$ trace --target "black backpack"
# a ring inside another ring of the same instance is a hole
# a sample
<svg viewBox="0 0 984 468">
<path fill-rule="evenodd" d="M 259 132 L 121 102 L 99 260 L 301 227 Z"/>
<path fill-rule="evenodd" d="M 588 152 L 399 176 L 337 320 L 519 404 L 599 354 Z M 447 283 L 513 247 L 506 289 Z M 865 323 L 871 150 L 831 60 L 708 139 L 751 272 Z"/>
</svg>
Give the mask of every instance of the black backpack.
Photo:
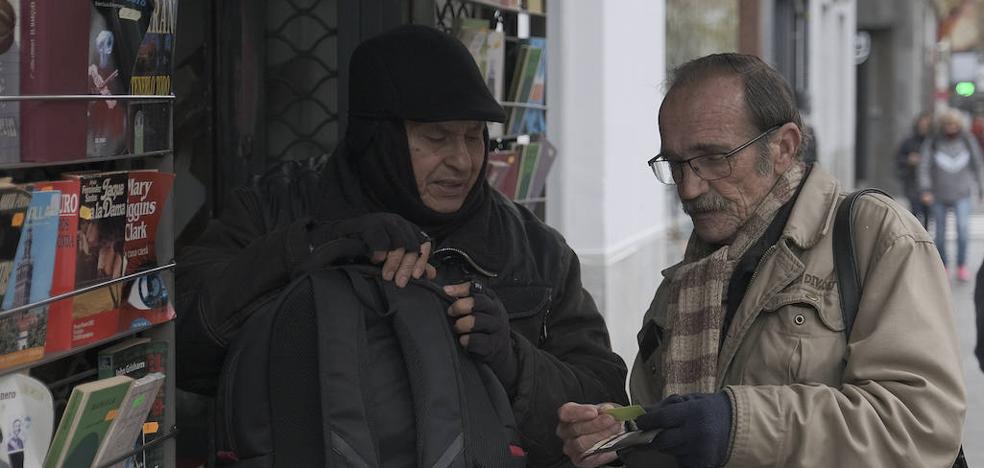
<svg viewBox="0 0 984 468">
<path fill-rule="evenodd" d="M 445 311 L 452 302 L 434 282 L 415 280 L 403 290 L 381 280 L 379 268 L 350 265 L 312 272 L 293 281 L 278 297 L 261 307 L 245 324 L 230 347 L 223 366 L 217 399 L 217 461 L 241 467 L 309 466 L 342 467 L 417 466 L 422 467 L 492 467 L 525 466 L 525 454 L 518 443 L 518 435 L 507 393 L 486 365 L 471 360 L 458 344 Z"/>
</svg>

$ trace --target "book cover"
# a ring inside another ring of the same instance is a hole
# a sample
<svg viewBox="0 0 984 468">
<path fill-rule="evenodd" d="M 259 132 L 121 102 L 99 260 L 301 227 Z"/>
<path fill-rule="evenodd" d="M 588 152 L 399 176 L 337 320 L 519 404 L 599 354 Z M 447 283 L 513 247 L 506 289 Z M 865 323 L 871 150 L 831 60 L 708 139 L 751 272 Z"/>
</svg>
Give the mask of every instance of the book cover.
<svg viewBox="0 0 984 468">
<path fill-rule="evenodd" d="M 99 377 L 103 378 L 115 375 L 125 375 L 132 378 L 140 378 L 153 373 L 164 374 L 166 382 L 166 371 L 167 355 L 169 346 L 166 341 L 152 341 L 147 338 L 133 338 L 100 351 L 97 358 Z M 143 443 L 151 441 L 160 436 L 159 431 L 163 426 L 164 420 L 166 392 L 163 385 L 155 395 L 149 412 L 146 417 L 147 428 L 157 428 L 145 434 L 141 433 Z M 163 466 L 164 459 L 163 446 L 159 446 L 150 448 L 143 452 L 143 459 L 136 465 L 145 467 Z"/>
<path fill-rule="evenodd" d="M 130 171 L 129 178 L 126 234 L 124 248 L 126 260 L 126 275 L 159 265 L 155 249 L 158 226 L 173 186 L 174 174 L 150 170 Z M 141 276 L 123 286 L 123 300 L 120 306 L 120 330 L 146 326 L 169 320 L 174 318 L 173 310 L 168 303 L 169 294 L 162 276 L 160 272 Z"/>
<path fill-rule="evenodd" d="M 16 468 L 41 466 L 50 444 L 54 421 L 54 410 L 52 394 L 42 382 L 26 375 L 16 373 L 0 377 L 0 465 Z"/>
<path fill-rule="evenodd" d="M 54 264 L 60 202 L 60 193 L 51 191 L 37 191 L 32 193 L 11 274 L 2 303 L 2 309 L 6 310 L 47 299 L 50 295 Z M 44 352 L 48 305 L 43 305 L 0 317 L 0 368 L 40 359 Z"/>
<path fill-rule="evenodd" d="M 504 32 L 490 29 L 488 20 L 474 18 L 460 17 L 455 20 L 454 29 L 454 34 L 467 48 L 476 62 L 493 97 L 500 102 L 503 98 L 505 67 L 505 37 Z M 503 131 L 503 124 L 494 122 L 488 124 L 490 138 L 502 137 Z"/>
<path fill-rule="evenodd" d="M 120 407 L 120 411 L 107 432 L 93 462 L 93 466 L 102 466 L 141 446 L 143 442 L 142 434 L 145 421 L 157 394 L 164 382 L 164 375 L 160 373 L 152 373 L 135 380 L 131 386 Z M 116 468 L 123 468 L 127 466 L 143 466 L 132 457 L 109 466 Z"/>
<path fill-rule="evenodd" d="M 88 47 L 87 81 L 89 94 L 114 95 L 128 94 L 131 78 L 139 48 L 150 22 L 153 4 L 144 0 L 92 0 Z M 125 101 L 111 100 L 91 100 L 87 108 L 87 122 L 86 153 L 88 157 L 101 157 L 125 154 L 129 129 L 127 105 Z"/>
<path fill-rule="evenodd" d="M 522 66 L 517 65 L 517 76 L 519 80 L 515 89 L 515 94 L 512 100 L 516 102 L 523 103 L 528 102 L 536 73 L 539 66 L 540 59 L 542 52 L 541 48 L 528 45 L 522 45 L 521 48 L 526 50 L 526 54 L 521 54 L 522 60 Z M 507 131 L 510 135 L 519 134 L 522 130 L 522 123 L 526 108 L 522 107 L 513 107 L 510 111 L 508 120 Z"/>
<path fill-rule="evenodd" d="M 75 285 L 76 289 L 110 280 L 122 276 L 126 268 L 123 250 L 126 215 L 128 174 L 124 171 L 100 173 L 85 173 L 68 176 L 80 181 L 80 200 L 77 239 Z M 74 297 L 73 304 L 72 347 L 115 334 L 118 329 L 118 308 L 123 300 L 123 292 L 121 283 L 114 283 Z"/>
<path fill-rule="evenodd" d="M 47 0 L 19 0 L 22 7 L 20 93 L 24 95 L 79 95 L 87 93 L 86 76 L 90 5 L 83 1 Z M 21 160 L 31 162 L 56 161 L 78 159 L 84 157 L 86 128 L 86 101 L 24 101 L 20 103 L 21 123 Z"/>
<path fill-rule="evenodd" d="M 527 103 L 532 104 L 545 105 L 545 89 L 547 60 L 547 51 L 545 38 L 539 37 L 531 37 L 526 40 L 528 44 L 541 50 L 540 60 L 536 71 L 527 101 Z M 531 134 L 546 133 L 546 128 L 545 109 L 525 108 L 520 127 L 519 132 Z"/>
<path fill-rule="evenodd" d="M 173 74 L 174 46 L 177 14 L 177 0 L 157 0 L 149 21 L 149 25 L 139 47 L 130 81 L 130 93 L 136 95 L 172 95 L 171 79 Z M 171 149 L 171 106 L 169 102 L 153 101 L 134 101 L 129 106 L 129 120 L 131 129 L 129 146 L 131 152 L 135 154 L 159 151 Z"/>
<path fill-rule="evenodd" d="M 8 281 L 11 275 L 14 260 L 25 220 L 27 208 L 30 203 L 32 195 L 29 191 L 15 187 L 1 187 L 0 192 L 0 294 L 6 294 Z M 4 299 L 0 296 L 0 302 Z"/>
<path fill-rule="evenodd" d="M 124 376 L 116 376 L 79 385 L 72 390 L 65 412 L 59 424 L 44 463 L 44 468 L 79 467 L 90 467 L 106 432 L 118 414 L 120 406 L 134 379 Z"/>
<path fill-rule="evenodd" d="M 55 252 L 54 271 L 51 287 L 51 295 L 54 296 L 73 291 L 75 284 L 78 220 L 80 193 L 80 181 L 76 179 L 42 182 L 36 185 L 41 190 L 54 190 L 60 193 L 60 203 L 57 240 Z M 72 340 L 72 298 L 66 298 L 50 304 L 48 314 L 48 327 L 44 352 L 49 353 L 70 349 Z"/>
<path fill-rule="evenodd" d="M 524 200 L 530 197 L 529 190 L 539 156 L 540 150 L 540 144 L 537 142 L 532 142 L 523 147 L 521 151 L 520 166 L 516 190 L 514 199 L 519 200 Z"/>
<path fill-rule="evenodd" d="M 511 199 L 515 193 L 519 171 L 519 155 L 517 151 L 513 150 L 499 151 L 490 152 L 488 156 L 489 166 L 489 177 L 495 177 L 488 182 L 496 189 Z"/>
<path fill-rule="evenodd" d="M 545 140 L 540 142 L 541 146 L 536 165 L 528 193 L 528 197 L 534 198 L 544 196 L 544 191 L 547 178 L 556 156 L 556 148 Z"/>
<path fill-rule="evenodd" d="M 0 96 L 16 96 L 20 94 L 20 63 L 21 59 L 20 44 L 20 33 L 23 21 L 20 0 L 0 0 Z M 20 103 L 16 101 L 0 101 L 0 163 L 13 163 L 20 161 Z"/>
</svg>

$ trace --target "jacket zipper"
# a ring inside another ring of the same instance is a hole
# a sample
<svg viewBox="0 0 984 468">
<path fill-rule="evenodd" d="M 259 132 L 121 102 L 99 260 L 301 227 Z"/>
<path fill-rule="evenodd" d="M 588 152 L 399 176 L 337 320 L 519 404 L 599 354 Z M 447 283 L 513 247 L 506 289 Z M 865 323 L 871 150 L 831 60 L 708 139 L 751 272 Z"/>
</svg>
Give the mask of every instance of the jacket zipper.
<svg viewBox="0 0 984 468">
<path fill-rule="evenodd" d="M 753 283 L 758 274 L 760 268 L 765 261 L 772 253 L 777 247 L 778 243 L 772 245 L 760 259 L 756 266 L 751 278 L 748 284 L 750 287 Z"/>
<path fill-rule="evenodd" d="M 432 252 L 431 256 L 446 252 L 452 252 L 459 255 L 464 258 L 469 265 L 471 267 L 477 272 L 489 278 L 496 278 L 498 274 L 485 269 L 480 266 L 464 251 L 453 247 L 443 247 Z"/>
</svg>

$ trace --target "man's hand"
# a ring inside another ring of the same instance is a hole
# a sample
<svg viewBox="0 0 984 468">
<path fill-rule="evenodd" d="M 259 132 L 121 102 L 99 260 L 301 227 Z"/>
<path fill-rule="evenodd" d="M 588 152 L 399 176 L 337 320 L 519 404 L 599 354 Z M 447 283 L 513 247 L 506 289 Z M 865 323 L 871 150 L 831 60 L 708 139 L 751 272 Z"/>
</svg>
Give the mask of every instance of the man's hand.
<svg viewBox="0 0 984 468">
<path fill-rule="evenodd" d="M 914 166 L 918 166 L 921 160 L 921 154 L 917 152 L 911 152 L 909 153 L 908 154 L 907 161 L 909 165 Z"/>
<path fill-rule="evenodd" d="M 508 391 L 513 390 L 518 372 L 518 365 L 513 350 L 508 314 L 504 306 L 492 292 L 478 283 L 472 282 L 444 286 L 445 293 L 457 299 L 448 309 L 448 315 L 454 320 L 453 331 L 459 335 L 459 343 L 469 354 L 488 365 Z"/>
<path fill-rule="evenodd" d="M 563 441 L 564 452 L 576 467 L 594 467 L 610 463 L 618 458 L 617 453 L 609 452 L 591 456 L 582 460 L 581 455 L 597 443 L 614 435 L 624 432 L 624 425 L 616 420 L 610 415 L 600 412 L 604 409 L 616 407 L 614 403 L 605 403 L 600 405 L 580 404 L 569 401 L 559 408 L 558 412 L 559 422 L 556 433 Z"/>
<path fill-rule="evenodd" d="M 647 413 L 637 418 L 634 423 L 642 430 L 663 429 L 654 439 L 650 446 L 664 453 L 673 455 L 682 468 L 700 468 L 721 466 L 726 462 L 731 439 L 731 425 L 732 411 L 730 398 L 723 391 L 712 394 L 695 393 L 684 395 L 671 395 L 656 405 L 647 409 Z"/>
<path fill-rule="evenodd" d="M 418 279 L 425 275 L 432 280 L 436 277 L 436 270 L 427 262 L 433 247 L 430 238 L 418 227 L 396 214 L 377 212 L 346 220 L 323 222 L 311 230 L 311 240 L 316 246 L 339 238 L 350 238 L 360 240 L 365 246 L 365 253 L 373 264 L 382 264 L 382 278 L 387 281 L 394 281 L 398 287 L 405 287 L 411 278 Z"/>
</svg>

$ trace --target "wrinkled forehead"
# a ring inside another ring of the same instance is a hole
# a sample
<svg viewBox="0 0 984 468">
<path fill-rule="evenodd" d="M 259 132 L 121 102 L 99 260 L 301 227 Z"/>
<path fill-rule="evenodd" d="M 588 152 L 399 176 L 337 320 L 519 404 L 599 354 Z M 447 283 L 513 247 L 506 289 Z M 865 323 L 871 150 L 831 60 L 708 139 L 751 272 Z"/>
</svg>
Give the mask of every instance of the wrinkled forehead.
<svg viewBox="0 0 984 468">
<path fill-rule="evenodd" d="M 735 137 L 742 137 L 755 130 L 744 100 L 744 89 L 739 79 L 733 77 L 711 77 L 695 83 L 683 84 L 679 83 L 670 90 L 661 106 L 659 116 L 659 127 L 663 151 L 683 153 L 693 150 L 695 146 L 703 144 L 730 144 Z"/>
</svg>

